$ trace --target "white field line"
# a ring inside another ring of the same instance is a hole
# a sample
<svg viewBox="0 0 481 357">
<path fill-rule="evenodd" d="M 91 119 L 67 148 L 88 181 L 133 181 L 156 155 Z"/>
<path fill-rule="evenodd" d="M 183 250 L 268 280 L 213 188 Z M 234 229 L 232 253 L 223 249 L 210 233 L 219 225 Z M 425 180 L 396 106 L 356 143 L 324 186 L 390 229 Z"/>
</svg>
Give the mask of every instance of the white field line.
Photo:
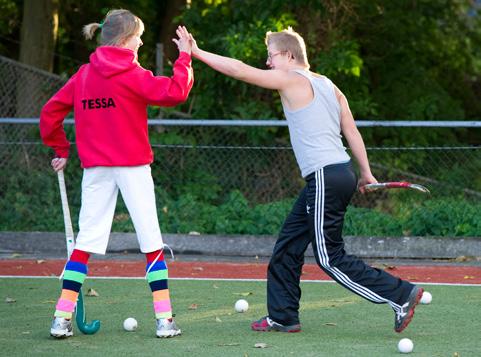
<svg viewBox="0 0 481 357">
<path fill-rule="evenodd" d="M 169 280 L 204 281 L 222 281 L 255 282 L 266 282 L 266 279 L 243 279 L 211 278 L 194 278 L 190 277 L 188 278 L 169 278 Z M 7 279 L 12 279 L 16 278 L 23 279 L 58 279 L 58 276 L 35 276 L 13 275 L 0 275 L 0 279 L 6 278 Z M 420 285 L 447 286 L 464 286 L 481 287 L 481 284 L 452 283 L 443 283 L 421 282 L 414 282 L 415 284 Z M 110 277 L 88 276 L 87 279 L 110 280 L 146 280 L 145 277 Z M 304 279 L 300 281 L 303 283 L 336 283 L 331 280 L 304 280 Z"/>
</svg>

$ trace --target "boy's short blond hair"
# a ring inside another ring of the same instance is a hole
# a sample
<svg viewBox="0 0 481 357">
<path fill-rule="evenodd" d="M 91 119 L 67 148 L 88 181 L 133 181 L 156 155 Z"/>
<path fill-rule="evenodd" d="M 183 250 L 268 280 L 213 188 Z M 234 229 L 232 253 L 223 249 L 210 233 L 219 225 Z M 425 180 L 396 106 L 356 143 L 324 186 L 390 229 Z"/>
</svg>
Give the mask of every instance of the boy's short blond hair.
<svg viewBox="0 0 481 357">
<path fill-rule="evenodd" d="M 309 68 L 310 66 L 308 62 L 305 43 L 303 38 L 296 32 L 291 27 L 288 28 L 279 32 L 267 32 L 265 40 L 266 46 L 273 45 L 280 51 L 290 52 L 295 60 L 299 63 Z"/>
</svg>

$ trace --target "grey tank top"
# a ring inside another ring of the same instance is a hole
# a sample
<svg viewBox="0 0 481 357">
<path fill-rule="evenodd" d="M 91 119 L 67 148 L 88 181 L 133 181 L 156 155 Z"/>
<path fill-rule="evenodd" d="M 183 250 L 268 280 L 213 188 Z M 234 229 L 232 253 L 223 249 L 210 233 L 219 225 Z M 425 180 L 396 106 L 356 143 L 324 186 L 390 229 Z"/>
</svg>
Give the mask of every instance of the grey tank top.
<svg viewBox="0 0 481 357">
<path fill-rule="evenodd" d="M 303 178 L 327 165 L 346 162 L 351 159 L 346 151 L 341 139 L 340 114 L 341 109 L 338 101 L 336 97 L 333 83 L 327 77 L 321 76 L 322 77 L 313 76 L 310 72 L 302 70 L 293 70 L 297 73 L 305 77 L 310 81 L 314 95 L 313 99 L 307 106 L 293 111 L 288 109 L 283 102 L 283 108 L 289 129 L 291 144 L 299 167 Z"/>
</svg>

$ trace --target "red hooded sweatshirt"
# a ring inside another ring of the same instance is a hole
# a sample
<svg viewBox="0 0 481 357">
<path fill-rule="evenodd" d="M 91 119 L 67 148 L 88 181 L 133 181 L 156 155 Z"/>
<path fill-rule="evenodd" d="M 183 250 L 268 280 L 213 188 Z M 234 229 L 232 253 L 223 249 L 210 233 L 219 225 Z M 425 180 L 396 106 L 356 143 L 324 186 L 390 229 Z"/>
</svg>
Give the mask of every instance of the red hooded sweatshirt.
<svg viewBox="0 0 481 357">
<path fill-rule="evenodd" d="M 101 45 L 90 57 L 90 63 L 81 66 L 77 73 L 48 101 L 41 111 L 40 122 L 40 134 L 45 145 L 52 147 L 58 157 L 67 158 L 70 146 L 63 128 L 63 119 L 74 108 L 76 143 L 82 167 L 87 168 L 97 166 L 135 166 L 153 163 L 153 153 L 148 138 L 147 105 L 174 106 L 186 100 L 193 84 L 193 74 L 190 55 L 182 51 L 174 64 L 172 77 L 154 76 L 152 72 L 141 67 L 138 62 L 136 53 L 129 49 Z"/>
</svg>

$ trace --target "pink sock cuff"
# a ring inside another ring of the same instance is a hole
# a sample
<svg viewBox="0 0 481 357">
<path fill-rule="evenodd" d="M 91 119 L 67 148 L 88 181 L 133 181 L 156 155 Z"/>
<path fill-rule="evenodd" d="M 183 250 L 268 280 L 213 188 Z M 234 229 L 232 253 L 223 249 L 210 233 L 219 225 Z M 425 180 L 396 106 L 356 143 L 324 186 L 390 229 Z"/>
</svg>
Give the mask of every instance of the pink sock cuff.
<svg viewBox="0 0 481 357">
<path fill-rule="evenodd" d="M 59 299 L 57 304 L 56 306 L 56 310 L 58 310 L 68 312 L 73 312 L 75 308 L 75 302 L 63 299 Z"/>
<path fill-rule="evenodd" d="M 154 310 L 156 313 L 161 312 L 166 312 L 171 311 L 171 305 L 170 300 L 166 300 L 162 301 L 155 301 L 154 304 Z"/>
</svg>

